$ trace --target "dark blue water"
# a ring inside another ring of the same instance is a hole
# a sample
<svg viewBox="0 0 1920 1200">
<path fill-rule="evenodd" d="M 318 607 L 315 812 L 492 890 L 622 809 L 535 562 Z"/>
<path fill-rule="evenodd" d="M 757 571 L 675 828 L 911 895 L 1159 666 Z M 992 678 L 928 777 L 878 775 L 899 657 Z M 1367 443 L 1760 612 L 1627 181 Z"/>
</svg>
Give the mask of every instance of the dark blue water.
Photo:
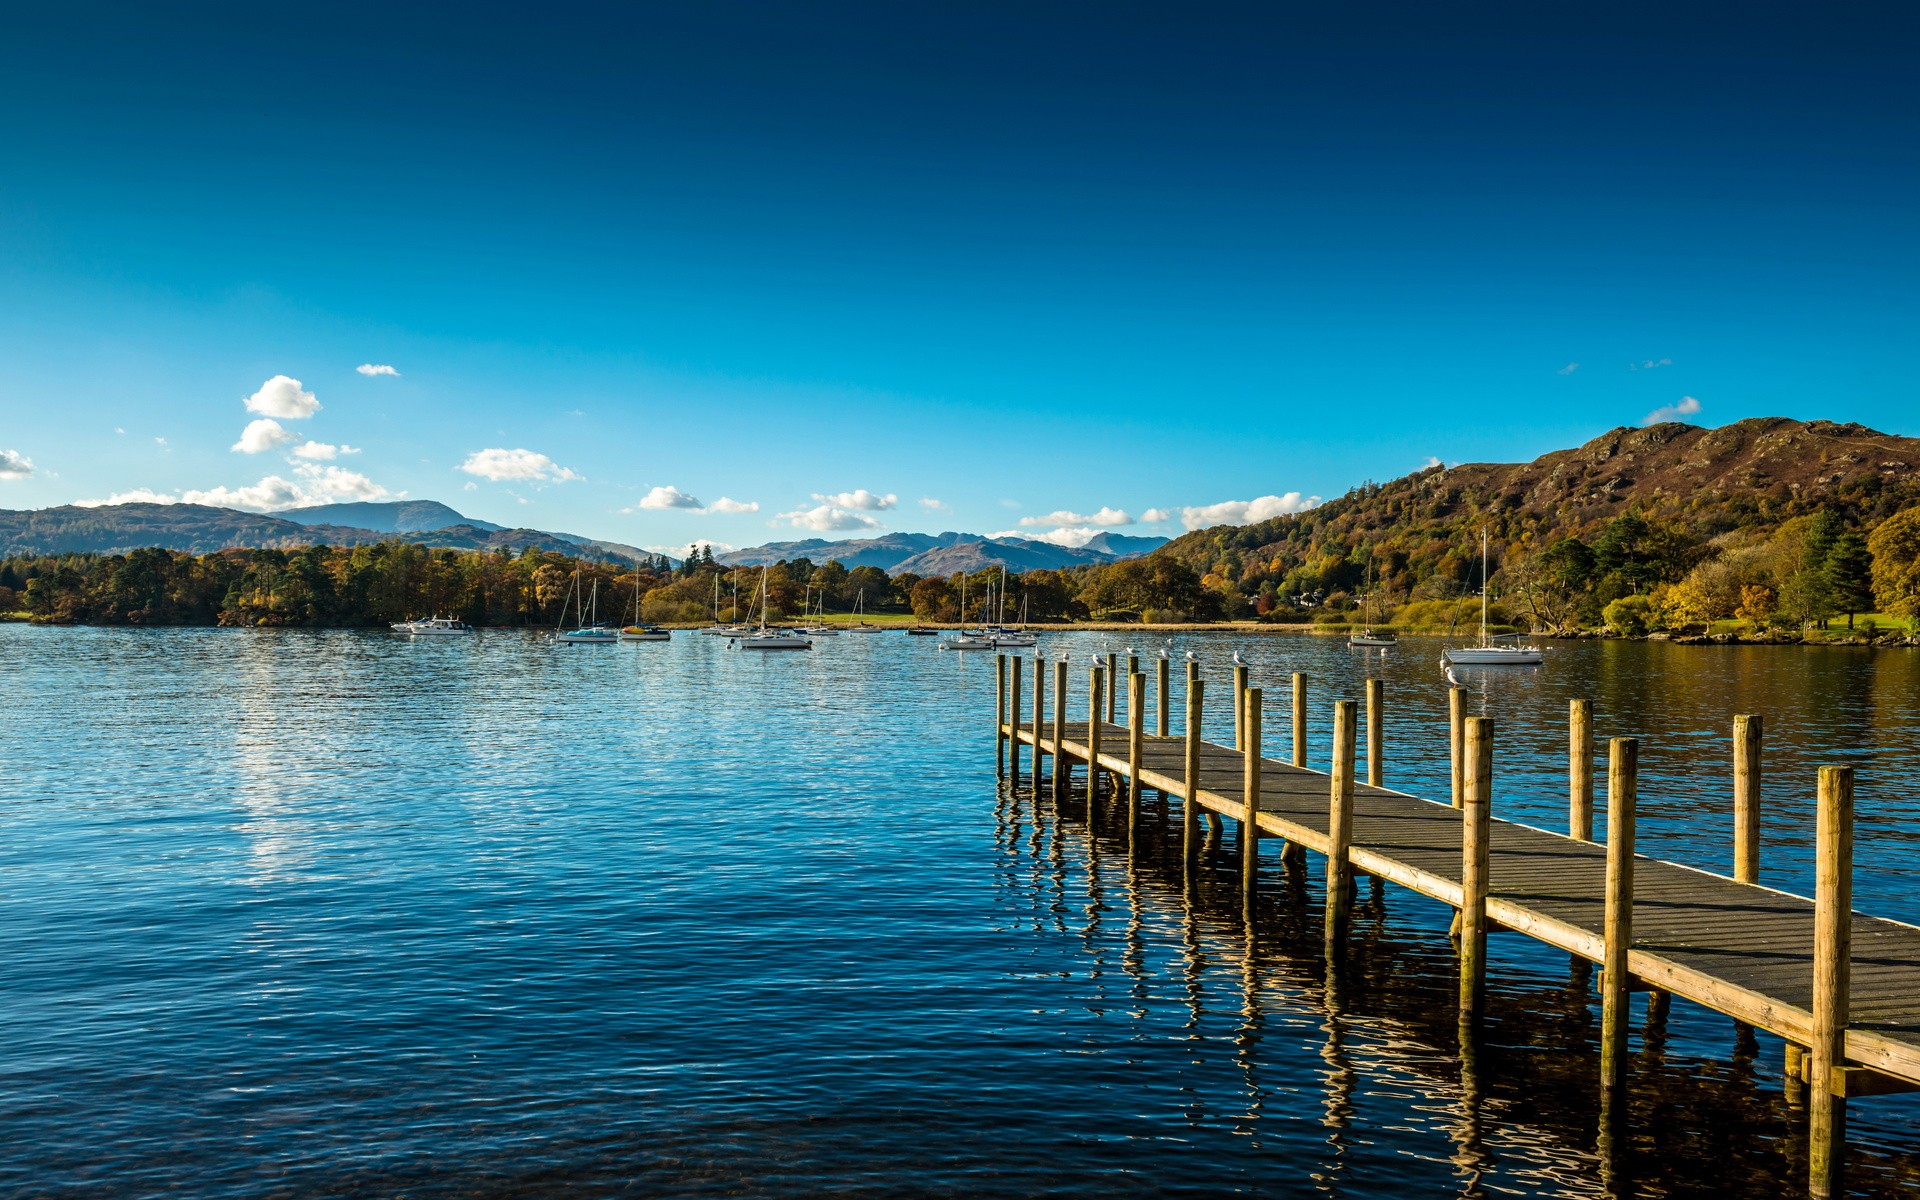
<svg viewBox="0 0 1920 1200">
<path fill-rule="evenodd" d="M 0 628 L 0 742 L 0 1193 L 39 1196 L 337 1196 L 1265 1194 L 1595 1195 L 1593 1012 L 1566 959 L 1516 937 L 1497 939 L 1486 1043 L 1464 1072 L 1454 1041 L 1447 911 L 1396 889 L 1363 897 L 1350 959 L 1329 988 L 1315 924 L 1317 875 L 1274 868 L 1253 930 L 1241 920 L 1230 845 L 1211 880 L 1190 896 L 1152 826 L 1139 858 L 1084 829 L 1082 809 L 996 788 L 991 742 L 992 662 L 890 632 L 826 639 L 811 654 L 740 654 L 716 639 L 556 650 L 515 632 L 427 644 L 367 633 Z M 1809 882 L 1813 767 L 1832 760 L 1860 766 L 1859 907 L 1920 921 L 1920 655 L 1889 652 L 1585 643 L 1558 648 L 1545 671 L 1489 675 L 1474 704 L 1500 719 L 1496 803 L 1506 815 L 1563 828 L 1565 699 L 1592 696 L 1598 733 L 1643 737 L 1642 850 L 1726 870 L 1729 836 L 1727 726 L 1736 710 L 1768 716 L 1767 881 L 1802 892 Z M 1801 1179 L 1796 1117 L 1778 1097 L 1779 1044 L 1737 1045 L 1729 1021 L 1681 1003 L 1637 1050 L 1629 1169 L 1645 1195 L 1783 1195 Z M 1328 638 L 1184 638 L 1220 669 L 1235 646 L 1252 656 L 1280 727 L 1286 671 L 1312 673 L 1316 764 L 1324 764 L 1328 698 L 1355 694 L 1365 669 L 1388 678 L 1390 785 L 1445 794 L 1444 700 L 1431 642 L 1370 660 Z M 1898 1097 L 1854 1102 L 1851 1162 L 1859 1195 L 1905 1195 L 1920 1176 L 1920 1103 Z M 1086 654 L 1124 645 L 1110 635 L 1063 634 L 1080 691 Z"/>
</svg>

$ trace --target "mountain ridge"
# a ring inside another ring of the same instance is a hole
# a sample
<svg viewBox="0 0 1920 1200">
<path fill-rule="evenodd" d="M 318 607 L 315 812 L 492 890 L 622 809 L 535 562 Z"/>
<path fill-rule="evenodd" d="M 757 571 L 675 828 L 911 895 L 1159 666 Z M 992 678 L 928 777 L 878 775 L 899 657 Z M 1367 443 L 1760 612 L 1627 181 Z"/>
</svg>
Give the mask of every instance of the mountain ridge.
<svg viewBox="0 0 1920 1200">
<path fill-rule="evenodd" d="M 890 574 L 943 575 L 1000 566 L 1013 570 L 1050 569 L 1117 562 L 1149 553 L 1166 543 L 1164 538 L 1098 533 L 1083 547 L 1067 547 L 1040 540 L 945 531 L 938 534 L 891 533 L 872 538 L 835 541 L 818 538 L 769 543 L 715 555 L 715 561 L 725 566 L 753 566 L 805 557 L 818 565 L 835 559 L 850 569 L 862 566 L 876 567 Z"/>
</svg>

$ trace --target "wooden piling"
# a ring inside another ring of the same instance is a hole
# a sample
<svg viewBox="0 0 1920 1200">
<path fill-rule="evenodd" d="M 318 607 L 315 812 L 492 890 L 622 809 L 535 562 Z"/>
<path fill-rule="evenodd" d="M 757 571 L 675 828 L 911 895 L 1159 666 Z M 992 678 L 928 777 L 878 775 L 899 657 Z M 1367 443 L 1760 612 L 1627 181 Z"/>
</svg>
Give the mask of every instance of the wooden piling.
<svg viewBox="0 0 1920 1200">
<path fill-rule="evenodd" d="M 1019 734 L 1022 715 L 1022 678 L 1020 669 L 1021 663 L 1017 656 L 1009 656 L 1004 664 L 1003 689 L 1008 695 L 1008 733 L 1003 740 L 1009 759 L 1008 773 L 1017 781 L 1020 770 L 1020 747 Z"/>
<path fill-rule="evenodd" d="M 1032 790 L 1038 796 L 1041 780 L 1041 760 L 1040 741 L 1045 725 L 1046 703 L 1046 672 L 1044 659 L 1037 651 L 1033 661 L 1033 688 L 1034 692 L 1032 778 Z"/>
<path fill-rule="evenodd" d="M 1103 667 L 1096 665 L 1089 670 L 1089 711 L 1085 743 L 1087 750 L 1087 774 L 1088 822 L 1091 827 L 1099 786 L 1099 759 L 1101 750 L 1102 706 L 1107 694 L 1105 688 L 1106 675 Z"/>
<path fill-rule="evenodd" d="M 1465 690 L 1458 686 L 1449 688 L 1450 752 L 1451 780 L 1451 805 L 1456 808 L 1463 807 L 1463 777 L 1464 771 L 1463 748 L 1463 724 L 1465 717 Z"/>
<path fill-rule="evenodd" d="M 1243 902 L 1251 906 L 1257 890 L 1260 797 L 1262 780 L 1261 769 L 1261 689 L 1249 688 L 1242 695 L 1243 715 L 1243 763 L 1242 794 L 1245 811 L 1240 830 Z"/>
<path fill-rule="evenodd" d="M 1630 987 L 1628 958 L 1633 936 L 1634 846 L 1637 797 L 1637 738 L 1612 738 L 1609 743 L 1607 814 L 1607 852 L 1603 954 L 1600 1077 L 1603 1105 L 1612 1106 L 1622 1101 L 1627 1061 Z"/>
<path fill-rule="evenodd" d="M 996 703 L 994 721 L 995 764 L 997 777 L 1004 777 L 1006 773 L 1006 733 L 1008 705 L 1007 656 L 1003 653 L 995 653 L 996 682 Z"/>
<path fill-rule="evenodd" d="M 1197 853 L 1199 842 L 1200 749 L 1203 720 L 1204 684 L 1197 676 L 1197 665 L 1189 663 L 1186 694 L 1186 718 L 1183 768 L 1184 796 L 1182 810 L 1183 852 L 1184 860 L 1190 867 Z"/>
<path fill-rule="evenodd" d="M 1324 938 L 1331 959 L 1344 941 L 1349 923 L 1353 889 L 1350 856 L 1354 782 L 1356 719 L 1355 704 L 1350 701 L 1337 701 L 1334 706 L 1334 728 L 1329 800 L 1329 843 L 1325 861 Z"/>
<path fill-rule="evenodd" d="M 1303 767 L 1307 766 L 1307 678 L 1304 673 L 1294 672 L 1292 678 L 1292 766 Z"/>
<path fill-rule="evenodd" d="M 1366 703 L 1367 753 L 1367 785 L 1373 787 L 1383 787 L 1384 746 L 1383 742 L 1384 704 L 1384 681 L 1377 677 L 1366 680 L 1365 693 Z"/>
<path fill-rule="evenodd" d="M 1476 1022 L 1484 1005 L 1487 930 L 1486 901 L 1489 888 L 1492 785 L 1493 720 L 1475 716 L 1465 721 L 1464 750 L 1462 840 L 1462 896 L 1459 925 L 1459 1010 L 1462 1023 Z"/>
<path fill-rule="evenodd" d="M 1232 674 L 1234 694 L 1234 749 L 1243 751 L 1245 747 L 1244 729 L 1245 725 L 1245 695 L 1248 684 L 1248 668 L 1243 665 L 1235 665 Z"/>
<path fill-rule="evenodd" d="M 1733 734 L 1734 849 L 1733 856 L 1733 873 L 1736 880 L 1751 884 L 1759 884 L 1760 799 L 1763 723 L 1760 714 L 1739 714 L 1734 717 Z"/>
<path fill-rule="evenodd" d="M 1068 665 L 1064 658 L 1055 663 L 1054 696 L 1054 708 L 1052 730 L 1052 766 L 1053 788 L 1056 799 L 1065 795 L 1070 783 L 1072 769 L 1070 757 L 1064 753 L 1065 721 L 1068 698 Z"/>
<path fill-rule="evenodd" d="M 1135 670 L 1128 677 L 1128 833 L 1130 849 L 1136 839 L 1143 790 L 1140 777 L 1144 753 L 1144 705 L 1146 676 Z"/>
<path fill-rule="evenodd" d="M 1169 691 L 1170 664 L 1168 658 L 1162 657 L 1157 660 L 1156 676 L 1157 674 L 1156 732 L 1157 736 L 1163 738 L 1170 736 L 1169 720 Z"/>
<path fill-rule="evenodd" d="M 1844 1038 L 1850 1015 L 1854 779 L 1851 767 L 1824 766 L 1819 773 L 1816 851 L 1815 914 L 1811 1045 L 1807 1049 L 1809 1108 L 1809 1193 L 1817 1200 L 1841 1194 L 1845 1131 L 1845 1098 L 1834 1086 L 1836 1068 L 1844 1066 Z"/>
<path fill-rule="evenodd" d="M 1593 841 L 1593 751 L 1591 702 L 1587 698 L 1569 700 L 1569 836 L 1584 841 Z"/>
<path fill-rule="evenodd" d="M 1111 685 L 1118 682 L 1117 652 L 1108 652 L 1105 657 L 1105 665 L 1103 679 Z M 1115 722 L 1116 714 L 1115 706 L 1116 700 L 1116 688 L 1110 686 L 1104 695 L 1105 721 L 1110 724 Z"/>
</svg>

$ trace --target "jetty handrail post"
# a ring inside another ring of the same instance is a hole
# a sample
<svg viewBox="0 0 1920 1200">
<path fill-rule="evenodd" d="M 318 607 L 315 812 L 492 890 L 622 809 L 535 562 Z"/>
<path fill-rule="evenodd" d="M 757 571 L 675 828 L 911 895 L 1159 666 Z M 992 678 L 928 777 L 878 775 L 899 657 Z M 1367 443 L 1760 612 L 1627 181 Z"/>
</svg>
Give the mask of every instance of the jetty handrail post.
<svg viewBox="0 0 1920 1200">
<path fill-rule="evenodd" d="M 1109 685 L 1108 690 L 1103 694 L 1105 717 L 1105 721 L 1110 724 L 1115 723 L 1116 716 L 1115 705 L 1115 690 L 1114 686 L 1118 679 L 1117 653 L 1109 651 L 1105 657 L 1105 666 L 1103 678 Z"/>
<path fill-rule="evenodd" d="M 994 723 L 995 764 L 997 777 L 1004 777 L 1006 773 L 1006 753 L 1008 698 L 1007 671 L 1007 655 L 997 652 L 995 656 L 996 684 L 996 701 Z"/>
<path fill-rule="evenodd" d="M 1200 754 L 1204 700 L 1204 683 L 1198 677 L 1196 664 L 1189 663 L 1188 684 L 1186 691 L 1186 718 L 1183 766 L 1183 780 L 1184 788 L 1182 814 L 1183 857 L 1189 878 L 1198 847 L 1200 772 Z"/>
<path fill-rule="evenodd" d="M 1384 747 L 1383 741 L 1384 705 L 1384 681 L 1376 677 L 1367 680 L 1365 689 L 1367 742 L 1367 785 L 1373 787 L 1383 787 Z M 1336 716 L 1336 737 L 1338 732 L 1338 720 Z"/>
<path fill-rule="evenodd" d="M 1170 662 L 1165 656 L 1157 660 L 1157 678 L 1156 733 L 1158 737 L 1165 738 L 1170 735 L 1168 706 L 1170 689 Z"/>
<path fill-rule="evenodd" d="M 1449 686 L 1449 720 L 1451 787 L 1450 802 L 1454 808 L 1461 808 L 1463 804 L 1464 770 L 1464 751 L 1465 689 L 1458 686 Z"/>
<path fill-rule="evenodd" d="M 1045 723 L 1046 703 L 1046 673 L 1044 657 L 1037 651 L 1033 660 L 1033 678 L 1034 700 L 1033 728 L 1032 791 L 1038 796 L 1041 779 L 1041 755 L 1040 742 Z"/>
<path fill-rule="evenodd" d="M 1459 1010 L 1462 1021 L 1468 1023 L 1478 1020 L 1484 1004 L 1487 933 L 1486 901 L 1489 888 L 1494 720 L 1487 717 L 1471 717 L 1465 721 L 1462 835 L 1462 901 L 1460 911 L 1460 948 Z"/>
<path fill-rule="evenodd" d="M 1128 825 L 1129 848 L 1133 847 L 1137 834 L 1143 788 L 1140 778 L 1144 752 L 1144 705 L 1146 676 L 1136 670 L 1128 676 Z"/>
<path fill-rule="evenodd" d="M 1627 1064 L 1630 985 L 1628 961 L 1633 935 L 1634 850 L 1637 798 L 1638 740 L 1620 736 L 1609 740 L 1607 825 L 1600 1073 L 1603 1110 L 1621 1102 Z"/>
<path fill-rule="evenodd" d="M 1737 882 L 1759 884 L 1760 796 L 1762 769 L 1763 720 L 1759 714 L 1737 714 L 1733 723 L 1734 875 Z"/>
<path fill-rule="evenodd" d="M 1817 1200 L 1840 1194 L 1845 1135 L 1845 1098 L 1834 1089 L 1835 1068 L 1844 1065 L 1844 1038 L 1850 1018 L 1850 989 L 1854 807 L 1854 776 L 1850 766 L 1823 766 L 1819 773 L 1816 845 L 1815 913 L 1811 1044 L 1807 1051 L 1809 1087 L 1809 1192 Z"/>
<path fill-rule="evenodd" d="M 1292 677 L 1292 766 L 1301 767 L 1307 766 L 1307 676 L 1301 672 L 1293 672 Z"/>
<path fill-rule="evenodd" d="M 1233 747 L 1237 752 L 1245 749 L 1245 715 L 1246 693 L 1248 686 L 1248 668 L 1244 665 L 1235 665 L 1232 674 L 1234 694 L 1234 736 Z"/>
<path fill-rule="evenodd" d="M 1324 938 L 1330 961 L 1345 939 L 1350 916 L 1353 888 L 1350 855 L 1354 785 L 1356 715 L 1354 702 L 1342 700 L 1334 704 L 1333 756 L 1330 773 L 1329 815 L 1329 843 L 1326 857 Z"/>
<path fill-rule="evenodd" d="M 1072 769 L 1070 757 L 1064 752 L 1065 721 L 1069 694 L 1068 662 L 1063 658 L 1055 662 L 1053 727 L 1052 731 L 1052 767 L 1053 789 L 1056 800 L 1065 794 L 1070 783 Z"/>
<path fill-rule="evenodd" d="M 1262 781 L 1261 768 L 1261 719 L 1262 689 L 1248 688 L 1242 693 L 1243 717 L 1243 761 L 1242 794 L 1244 813 L 1240 831 L 1243 903 L 1251 907 L 1257 891 L 1259 830 L 1258 819 Z"/>
<path fill-rule="evenodd" d="M 1105 693 L 1105 669 L 1096 663 L 1089 671 L 1089 710 L 1086 741 L 1087 753 L 1087 780 L 1088 824 L 1092 826 L 1099 785 L 1099 759 L 1101 751 L 1100 737 L 1102 728 L 1101 711 Z"/>
<path fill-rule="evenodd" d="M 1009 700 L 1008 709 L 1009 715 L 1008 730 L 1005 742 L 1009 758 L 1009 773 L 1017 781 L 1020 771 L 1020 740 L 1022 709 L 1022 680 L 1021 661 L 1017 656 L 1007 656 L 1005 679 Z"/>
<path fill-rule="evenodd" d="M 1127 677 L 1130 681 L 1132 676 L 1139 673 L 1139 659 L 1137 654 L 1129 653 L 1127 660 Z M 1128 703 L 1132 705 L 1132 696 L 1129 684 Z M 1140 706 L 1144 709 L 1144 695 Z M 1133 710 L 1130 706 L 1129 710 L 1129 718 Z"/>
<path fill-rule="evenodd" d="M 1593 839 L 1593 754 L 1591 701 L 1585 698 L 1569 699 L 1569 837 L 1591 843 Z"/>
</svg>

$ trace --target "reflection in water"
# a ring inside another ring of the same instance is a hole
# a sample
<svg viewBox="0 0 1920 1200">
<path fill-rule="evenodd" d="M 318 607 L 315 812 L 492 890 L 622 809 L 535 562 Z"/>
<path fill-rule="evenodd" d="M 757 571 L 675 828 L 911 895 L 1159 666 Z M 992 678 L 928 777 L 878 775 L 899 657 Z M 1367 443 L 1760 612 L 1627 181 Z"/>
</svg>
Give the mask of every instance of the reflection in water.
<svg viewBox="0 0 1920 1200">
<path fill-rule="evenodd" d="M 1117 800 L 1053 799 L 1045 777 L 995 782 L 980 715 L 992 705 L 992 659 L 925 653 L 917 638 L 845 636 L 811 654 L 765 662 L 705 637 L 562 654 L 506 631 L 447 646 L 344 632 L 43 630 L 0 626 L 5 891 L 0 926 L 8 954 L 0 1193 L 208 1196 L 742 1194 L 1266 1194 L 1595 1196 L 1630 1177 L 1646 1196 L 1792 1195 L 1805 1174 L 1804 1114 L 1782 1098 L 1781 1044 L 1682 1003 L 1652 1022 L 1639 1007 L 1627 1103 L 1598 1121 L 1591 972 L 1517 934 L 1495 937 L 1481 1035 L 1460 1050 L 1446 909 L 1369 879 L 1334 971 L 1322 958 L 1320 867 L 1268 849 L 1249 922 L 1234 847 L 1210 821 L 1191 875 L 1181 869 L 1177 803 L 1151 795 L 1131 849 Z M 1851 755 L 1861 765 L 1860 905 L 1920 918 L 1920 654 L 1577 643 L 1557 648 L 1546 671 L 1476 677 L 1474 707 L 1500 719 L 1499 811 L 1552 829 L 1565 820 L 1565 701 L 1593 698 L 1597 733 L 1643 736 L 1643 835 L 1651 852 L 1724 867 L 1729 843 L 1727 726 L 1736 710 L 1768 716 L 1763 873 L 1795 888 L 1810 878 L 1812 767 Z M 1447 760 L 1435 655 L 1414 641 L 1371 662 L 1387 686 L 1388 782 L 1443 793 Z M 1181 637 L 1217 674 L 1230 646 L 1253 660 L 1255 685 L 1312 674 L 1311 757 L 1327 761 L 1330 702 L 1370 673 L 1334 639 Z M 1856 1102 L 1848 1176 L 1855 1196 L 1910 1196 L 1920 1182 L 1920 1096 Z M 1215 741 L 1230 737 L 1230 706 L 1214 704 Z M 1090 636 L 1049 634 L 1083 661 Z"/>
</svg>

